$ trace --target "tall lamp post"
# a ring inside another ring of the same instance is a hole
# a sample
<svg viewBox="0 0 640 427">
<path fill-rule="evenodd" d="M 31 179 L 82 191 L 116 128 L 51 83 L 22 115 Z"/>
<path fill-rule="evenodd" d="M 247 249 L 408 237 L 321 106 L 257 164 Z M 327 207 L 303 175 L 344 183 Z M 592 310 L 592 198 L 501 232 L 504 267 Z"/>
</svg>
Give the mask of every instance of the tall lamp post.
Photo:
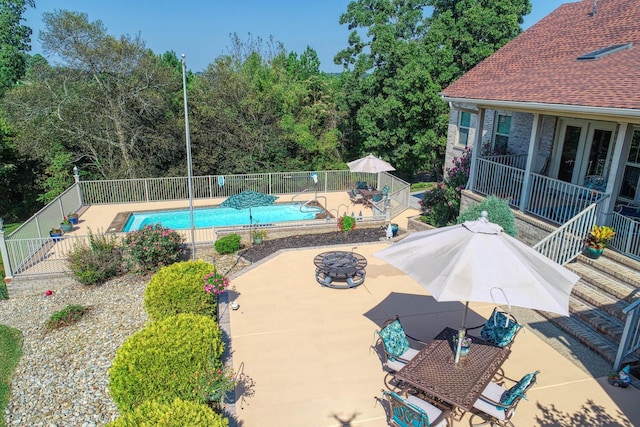
<svg viewBox="0 0 640 427">
<path fill-rule="evenodd" d="M 186 55 L 182 53 L 182 67 L 183 87 L 184 103 L 185 123 L 186 143 L 187 157 L 188 179 L 189 208 L 190 216 L 190 227 L 191 245 L 192 259 L 195 259 L 195 243 L 194 230 L 195 226 L 194 221 L 193 202 L 192 165 L 191 154 L 190 133 L 188 113 L 187 87 L 186 70 Z"/>
</svg>

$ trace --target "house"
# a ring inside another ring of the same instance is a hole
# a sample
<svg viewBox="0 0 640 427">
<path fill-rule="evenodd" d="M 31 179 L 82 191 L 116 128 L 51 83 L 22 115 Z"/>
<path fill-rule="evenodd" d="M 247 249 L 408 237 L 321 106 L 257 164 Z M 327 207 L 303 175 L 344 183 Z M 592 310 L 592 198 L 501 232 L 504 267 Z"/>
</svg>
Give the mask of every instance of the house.
<svg viewBox="0 0 640 427">
<path fill-rule="evenodd" d="M 512 207 L 557 226 L 573 221 L 589 209 L 596 211 L 591 222 L 612 225 L 618 233 L 611 246 L 635 258 L 640 258 L 640 188 L 640 38 L 640 0 L 585 0 L 564 4 L 486 59 L 442 91 L 441 96 L 451 106 L 446 158 L 447 165 L 466 147 L 474 147 L 468 190 L 481 195 L 494 194 L 508 200 Z"/>
</svg>

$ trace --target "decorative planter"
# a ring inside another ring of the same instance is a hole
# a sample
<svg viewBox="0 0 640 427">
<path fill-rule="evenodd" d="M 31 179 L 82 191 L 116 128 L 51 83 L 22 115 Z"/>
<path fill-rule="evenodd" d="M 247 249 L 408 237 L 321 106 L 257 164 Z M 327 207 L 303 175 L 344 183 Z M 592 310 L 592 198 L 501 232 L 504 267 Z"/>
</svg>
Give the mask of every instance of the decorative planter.
<svg viewBox="0 0 640 427">
<path fill-rule="evenodd" d="M 59 231 L 61 232 L 49 232 L 50 236 L 54 242 L 57 241 L 61 240 L 62 236 L 62 230 Z"/>
<path fill-rule="evenodd" d="M 261 244 L 263 240 L 264 239 L 260 236 L 254 236 L 253 239 L 253 243 L 256 244 Z"/>
<path fill-rule="evenodd" d="M 391 222 L 391 226 L 393 237 L 396 237 L 398 232 L 399 226 L 398 224 L 392 223 Z"/>
<path fill-rule="evenodd" d="M 583 253 L 583 254 L 589 258 L 593 259 L 597 259 L 601 256 L 604 251 L 604 249 L 598 249 L 587 246 L 585 246 Z"/>
<path fill-rule="evenodd" d="M 73 224 L 67 224 L 61 223 L 60 226 L 63 232 L 69 232 L 73 230 Z"/>
<path fill-rule="evenodd" d="M 69 214 L 67 218 L 71 223 L 73 225 L 77 225 L 78 223 L 78 214 Z"/>
</svg>

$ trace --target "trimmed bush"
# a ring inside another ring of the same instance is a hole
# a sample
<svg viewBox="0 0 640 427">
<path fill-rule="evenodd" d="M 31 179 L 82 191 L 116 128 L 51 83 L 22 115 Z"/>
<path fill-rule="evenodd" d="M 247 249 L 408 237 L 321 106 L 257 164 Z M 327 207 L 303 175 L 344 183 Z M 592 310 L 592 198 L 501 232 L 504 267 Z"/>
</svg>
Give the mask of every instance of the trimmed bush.
<svg viewBox="0 0 640 427">
<path fill-rule="evenodd" d="M 489 196 L 479 204 L 471 206 L 462 213 L 458 219 L 458 224 L 468 221 L 476 221 L 480 216 L 482 211 L 487 211 L 488 215 L 488 220 L 503 227 L 505 233 L 513 237 L 517 237 L 517 229 L 515 225 L 515 218 L 513 212 L 509 206 L 508 202 L 495 196 Z"/>
<path fill-rule="evenodd" d="M 89 244 L 83 243 L 75 245 L 70 255 L 68 260 L 71 271 L 77 280 L 84 285 L 95 285 L 102 284 L 123 272 L 123 263 L 122 248 L 118 240 L 115 236 L 100 235 L 96 236 L 89 230 Z"/>
<path fill-rule="evenodd" d="M 222 237 L 215 242 L 214 244 L 216 251 L 220 254 L 225 254 L 234 253 L 240 249 L 241 236 L 235 233 L 230 235 Z"/>
<path fill-rule="evenodd" d="M 160 320 L 181 313 L 190 313 L 214 316 L 216 307 L 216 296 L 205 292 L 203 279 L 207 275 L 215 272 L 215 267 L 210 263 L 200 261 L 189 261 L 176 263 L 161 269 L 152 277 L 145 291 L 145 308 L 150 320 Z"/>
<path fill-rule="evenodd" d="M 145 328 L 128 338 L 117 351 L 113 364 L 109 371 L 109 390 L 120 413 L 128 413 L 147 400 L 154 400 L 160 403 L 171 403 L 177 398 L 192 401 L 198 401 L 199 378 L 197 373 L 207 369 L 211 360 L 220 361 L 224 348 L 220 329 L 211 317 L 192 314 L 181 314 L 159 321 L 150 323 Z"/>
<path fill-rule="evenodd" d="M 139 230 L 127 233 L 124 239 L 124 243 L 128 260 L 132 265 L 132 269 L 142 274 L 155 271 L 160 267 L 172 264 L 179 261 L 183 258 L 184 252 L 182 245 L 184 240 L 182 236 L 174 230 L 164 227 L 160 224 L 146 226 Z"/>
<path fill-rule="evenodd" d="M 206 405 L 179 399 L 175 399 L 172 403 L 166 404 L 159 403 L 155 401 L 147 401 L 143 403 L 131 413 L 125 413 L 115 421 L 107 424 L 107 427 L 223 427 L 228 427 L 228 420 L 215 412 Z"/>
</svg>

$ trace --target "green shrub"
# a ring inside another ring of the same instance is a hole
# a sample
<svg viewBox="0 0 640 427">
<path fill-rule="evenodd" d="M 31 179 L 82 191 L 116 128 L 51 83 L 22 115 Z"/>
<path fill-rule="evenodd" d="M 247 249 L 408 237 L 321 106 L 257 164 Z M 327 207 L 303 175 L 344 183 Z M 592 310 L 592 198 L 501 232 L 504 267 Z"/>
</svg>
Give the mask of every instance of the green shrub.
<svg viewBox="0 0 640 427">
<path fill-rule="evenodd" d="M 121 413 L 130 412 L 146 400 L 154 400 L 160 403 L 171 403 L 176 398 L 193 401 L 198 401 L 197 391 L 199 386 L 198 373 L 204 371 L 210 364 L 211 360 L 220 361 L 224 348 L 220 329 L 211 317 L 192 314 L 179 314 L 160 321 L 149 323 L 145 328 L 128 338 L 117 351 L 113 364 L 109 372 L 110 379 L 109 386 L 110 393 Z"/>
<path fill-rule="evenodd" d="M 175 399 L 173 402 L 166 404 L 159 403 L 155 401 L 146 401 L 136 408 L 133 412 L 124 414 L 115 421 L 107 424 L 107 427 L 228 427 L 228 420 L 215 412 L 206 405 L 179 399 Z"/>
<path fill-rule="evenodd" d="M 68 259 L 70 268 L 77 280 L 84 285 L 94 285 L 101 284 L 118 275 L 123 272 L 123 265 L 122 248 L 117 237 L 113 236 L 101 235 L 96 236 L 89 230 L 89 244 L 83 243 L 75 245 Z"/>
<path fill-rule="evenodd" d="M 226 236 L 222 237 L 215 242 L 215 247 L 216 251 L 220 254 L 226 254 L 233 253 L 239 250 L 240 246 L 241 236 L 237 234 L 233 234 Z"/>
<path fill-rule="evenodd" d="M 160 267 L 174 263 L 182 259 L 184 254 L 184 250 L 182 244 L 184 240 L 182 236 L 174 230 L 164 227 L 160 224 L 146 226 L 139 230 L 127 233 L 124 239 L 124 245 L 126 249 L 128 258 L 134 270 L 142 274 L 155 271 Z"/>
<path fill-rule="evenodd" d="M 181 313 L 191 313 L 211 316 L 215 314 L 216 302 L 215 295 L 205 292 L 203 279 L 207 274 L 215 272 L 215 267 L 209 263 L 200 261 L 189 261 L 176 263 L 162 268 L 152 277 L 145 291 L 144 305 L 150 320 L 160 320 Z"/>
<path fill-rule="evenodd" d="M 50 318 L 47 321 L 45 325 L 48 330 L 51 330 L 77 323 L 88 310 L 89 309 L 80 305 L 74 305 L 68 304 L 65 308 L 52 314 Z"/>
<path fill-rule="evenodd" d="M 517 237 L 517 229 L 515 225 L 515 218 L 513 212 L 509 206 L 508 202 L 495 196 L 489 196 L 479 204 L 471 206 L 462 213 L 458 219 L 458 223 L 477 220 L 480 216 L 482 211 L 487 211 L 489 221 L 497 224 L 503 227 L 504 231 L 512 237 Z"/>
</svg>

